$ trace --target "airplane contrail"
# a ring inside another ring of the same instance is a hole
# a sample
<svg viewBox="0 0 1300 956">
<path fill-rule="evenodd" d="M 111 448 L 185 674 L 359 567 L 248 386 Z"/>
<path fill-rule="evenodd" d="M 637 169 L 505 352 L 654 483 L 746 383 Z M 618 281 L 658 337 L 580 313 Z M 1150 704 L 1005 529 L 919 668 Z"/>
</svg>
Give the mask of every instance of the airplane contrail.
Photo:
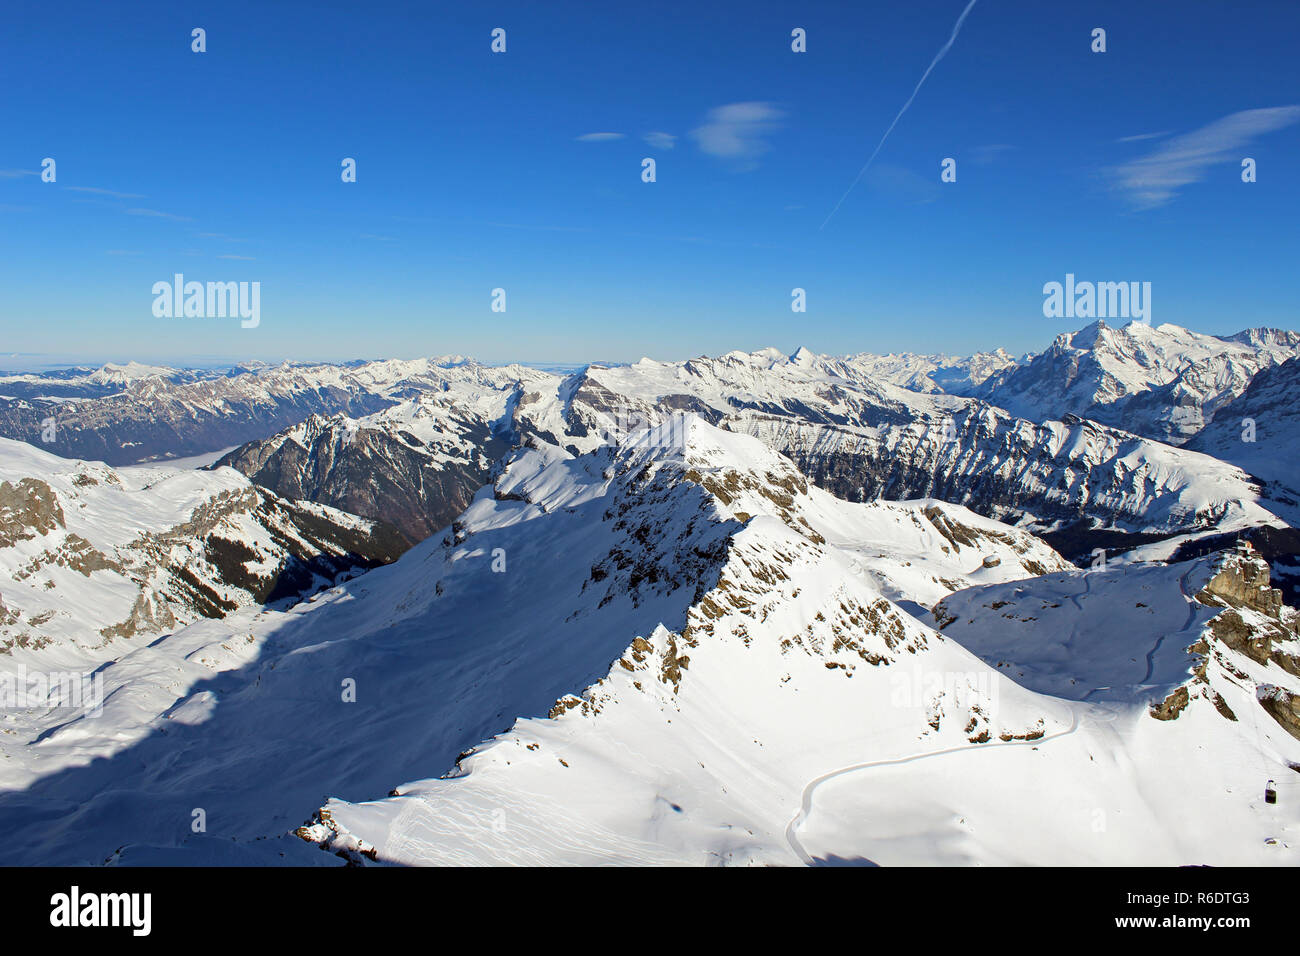
<svg viewBox="0 0 1300 956">
<path fill-rule="evenodd" d="M 873 162 L 893 129 L 912 103 L 927 78 L 938 63 L 947 53 L 956 39 L 965 19 L 978 0 L 970 0 L 958 19 L 947 42 L 937 54 L 918 82 L 915 88 L 885 132 L 874 151 L 843 195 L 819 228 L 820 232 L 834 215 Z"/>
</svg>

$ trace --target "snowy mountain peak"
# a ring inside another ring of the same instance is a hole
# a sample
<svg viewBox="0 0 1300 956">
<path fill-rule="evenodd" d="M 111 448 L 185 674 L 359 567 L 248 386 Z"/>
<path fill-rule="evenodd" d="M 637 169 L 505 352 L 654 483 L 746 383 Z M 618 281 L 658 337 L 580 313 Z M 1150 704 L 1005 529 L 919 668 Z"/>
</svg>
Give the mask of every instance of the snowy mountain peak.
<svg viewBox="0 0 1300 956">
<path fill-rule="evenodd" d="M 1181 444 L 1214 419 L 1219 408 L 1240 396 L 1258 372 L 1300 354 L 1300 337 L 1290 333 L 1268 334 L 1251 330 L 1228 337 L 1196 333 L 1168 322 L 1153 328 L 1137 322 L 1116 329 L 1099 320 L 1077 331 L 1060 334 L 1051 347 L 1028 362 L 989 379 L 974 395 L 1019 416 L 1039 420 L 1046 416 L 1061 417 L 1070 413 L 1173 444 Z"/>
<path fill-rule="evenodd" d="M 789 357 L 789 361 L 793 364 L 808 367 L 815 361 L 817 357 L 813 352 L 805 347 L 800 346 Z"/>
<path fill-rule="evenodd" d="M 1225 338 L 1225 340 L 1239 343 L 1258 348 L 1274 348 L 1293 349 L 1300 345 L 1300 334 L 1293 331 L 1267 327 L 1256 327 L 1247 329 Z"/>
<path fill-rule="evenodd" d="M 123 385 L 145 379 L 169 376 L 175 374 L 174 370 L 166 367 L 153 366 L 131 361 L 124 365 L 106 363 L 95 372 L 87 376 L 87 380 L 96 384 L 107 385 Z"/>
</svg>

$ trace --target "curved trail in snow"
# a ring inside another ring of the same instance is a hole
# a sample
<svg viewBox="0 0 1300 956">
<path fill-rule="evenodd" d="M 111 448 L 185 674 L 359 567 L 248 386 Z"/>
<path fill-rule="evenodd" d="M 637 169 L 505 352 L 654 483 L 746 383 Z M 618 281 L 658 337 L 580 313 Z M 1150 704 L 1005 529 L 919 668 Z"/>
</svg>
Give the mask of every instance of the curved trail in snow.
<svg viewBox="0 0 1300 956">
<path fill-rule="evenodd" d="M 1033 740 L 1017 740 L 986 744 L 968 744 L 910 756 L 855 764 L 833 770 L 814 779 L 804 787 L 800 808 L 786 828 L 785 836 L 790 847 L 805 865 L 812 866 L 817 862 L 804 850 L 797 837 L 797 829 L 810 813 L 814 794 L 817 787 L 828 780 L 846 774 L 881 766 L 901 765 L 924 759 L 950 754 L 985 750 L 995 747 L 1024 746 L 1037 746 L 1075 733 L 1080 725 L 1078 709 L 1071 705 L 1071 726 L 1062 731 Z M 1103 711 L 1095 715 L 1101 717 L 1108 712 Z"/>
<path fill-rule="evenodd" d="M 1089 572 L 1085 571 L 1083 575 L 1085 586 L 1084 591 L 1069 595 L 1070 600 L 1073 602 L 1077 610 L 1084 612 L 1083 606 L 1080 603 L 1080 598 L 1090 594 L 1091 586 L 1091 582 Z"/>
<path fill-rule="evenodd" d="M 1031 741 L 1017 740 L 986 744 L 968 744 L 910 756 L 855 764 L 830 771 L 812 780 L 804 788 L 799 809 L 786 827 L 785 836 L 790 847 L 805 865 L 815 865 L 816 861 L 804 850 L 797 837 L 797 829 L 810 815 L 815 791 L 822 783 L 839 776 L 876 767 L 900 765 L 938 756 L 1006 746 L 1040 745 L 1075 733 L 1080 727 L 1079 711 L 1071 705 L 1071 726 L 1065 730 Z M 1194 624 L 1201 607 L 1194 597 L 1187 593 L 1186 580 L 1191 570 L 1179 577 L 1179 586 L 1183 596 L 1190 604 L 1188 617 L 1182 629 L 1174 633 L 1185 634 Z M 1085 704 L 1088 708 L 1087 716 L 1109 723 L 1115 720 L 1116 714 L 1102 706 Z M 1154 657 L 1168 634 L 1160 637 L 1147 654 L 1147 670 L 1143 683 L 1151 678 L 1154 668 Z M 1089 595 L 1091 590 L 1089 575 L 1084 573 L 1084 590 L 1068 596 L 1080 612 L 1085 611 L 1079 599 Z M 1106 688 L 1098 688 L 1091 691 L 1078 703 L 1082 703 L 1097 690 Z"/>
<path fill-rule="evenodd" d="M 1192 569 L 1190 569 L 1179 578 L 1179 586 L 1181 594 L 1190 605 L 1188 618 L 1183 627 L 1177 634 L 1186 634 L 1193 626 L 1201 606 L 1195 598 L 1187 593 L 1186 580 Z M 1169 634 L 1165 634 L 1158 639 L 1146 656 L 1147 670 L 1141 683 L 1145 685 L 1152 677 L 1154 668 L 1154 657 Z"/>
</svg>

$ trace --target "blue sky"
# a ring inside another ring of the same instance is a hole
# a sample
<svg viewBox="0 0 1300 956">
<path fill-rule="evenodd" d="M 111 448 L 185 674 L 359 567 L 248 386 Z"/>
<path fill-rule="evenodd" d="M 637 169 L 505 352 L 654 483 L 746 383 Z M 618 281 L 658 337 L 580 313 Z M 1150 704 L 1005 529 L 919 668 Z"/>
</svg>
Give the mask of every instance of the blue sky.
<svg viewBox="0 0 1300 956">
<path fill-rule="evenodd" d="M 1064 278 L 1151 281 L 1153 319 L 1222 334 L 1258 324 L 1297 328 L 1295 283 L 1300 255 L 1300 73 L 1295 54 L 1300 5 L 1291 1 L 1163 3 L 979 0 L 861 180 L 826 221 L 950 34 L 968 0 L 910 0 L 906 3 L 338 3 L 12 3 L 0 31 L 0 351 L 94 360 L 338 359 L 462 353 L 493 361 L 569 362 L 684 357 L 772 345 L 825 352 L 1035 350 L 1081 320 L 1044 318 L 1042 284 Z M 261 282 L 261 325 L 243 330 L 237 320 L 154 318 L 152 285 L 180 271 L 188 280 Z M 1241 183 L 1240 157 L 1257 159 L 1258 182 Z M 790 312 L 791 288 L 807 289 L 808 312 Z M 957 159 L 957 183 L 940 183 L 942 158 Z M 1107 29 L 1107 53 L 1090 52 L 1092 28 Z M 342 158 L 357 159 L 357 183 L 340 182 Z M 191 53 L 191 28 L 207 30 L 207 53 Z M 507 53 L 489 51 L 493 27 L 507 30 Z M 790 51 L 792 28 L 807 30 L 807 53 Z M 491 289 L 506 289 L 507 312 L 490 312 Z M 42 158 L 57 160 L 57 182 L 40 181 Z M 641 182 L 642 158 L 657 160 L 657 182 Z"/>
</svg>

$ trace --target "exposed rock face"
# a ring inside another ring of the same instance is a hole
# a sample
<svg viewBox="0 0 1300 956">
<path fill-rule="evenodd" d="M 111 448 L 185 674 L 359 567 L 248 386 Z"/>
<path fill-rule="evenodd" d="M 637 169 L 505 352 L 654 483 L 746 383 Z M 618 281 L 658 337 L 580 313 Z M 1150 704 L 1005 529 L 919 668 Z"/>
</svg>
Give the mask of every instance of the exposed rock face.
<svg viewBox="0 0 1300 956">
<path fill-rule="evenodd" d="M 1264 685 L 1259 688 L 1258 697 L 1261 707 L 1293 736 L 1300 740 L 1300 696 L 1282 688 L 1270 685 Z"/>
<path fill-rule="evenodd" d="M 1212 529 L 1248 512 L 1262 523 L 1276 517 L 1256 504 L 1258 490 L 1243 472 L 1208 458 L 1179 451 L 1127 432 L 1066 414 L 1061 422 L 1036 423 L 968 398 L 914 393 L 871 377 L 855 361 L 813 357 L 797 363 L 760 352 L 669 363 L 644 361 L 620 368 L 589 367 L 549 391 L 526 392 L 513 411 L 511 427 L 518 435 L 536 435 L 575 454 L 589 451 L 628 421 L 655 425 L 683 408 L 722 428 L 751 435 L 792 460 L 813 483 L 848 501 L 897 500 L 930 497 L 957 503 L 1000 521 L 1030 520 L 1034 528 L 1109 526 L 1155 536 Z M 1191 490 L 1211 475 L 1214 491 L 1209 494 Z M 1078 534 L 1082 554 L 1096 545 Z"/>
<path fill-rule="evenodd" d="M 1189 702 L 1189 690 L 1185 686 L 1179 688 L 1162 702 L 1151 709 L 1151 716 L 1159 720 L 1174 720 L 1185 709 Z"/>
<path fill-rule="evenodd" d="M 1225 556 L 1218 572 L 1197 595 L 1197 599 L 1208 605 L 1224 604 L 1231 607 L 1247 607 L 1272 618 L 1281 619 L 1283 600 L 1281 591 L 1270 586 L 1270 570 L 1268 564 L 1256 555 L 1249 543 L 1243 543 Z"/>
<path fill-rule="evenodd" d="M 858 429 L 754 416 L 728 418 L 723 426 L 754 435 L 792 459 L 816 484 L 847 500 L 934 498 L 955 502 L 996 520 L 1014 521 L 1031 514 L 1040 526 L 1066 525 L 1085 520 L 1163 534 L 1211 528 L 1239 507 L 1224 501 L 1208 506 L 1182 503 L 1179 499 L 1187 484 L 1166 467 L 1170 451 L 1134 436 L 1072 417 L 1061 423 L 1033 424 L 985 406 L 954 413 L 945 432 L 936 421 Z M 1201 470 L 1221 470 L 1229 486 L 1236 481 L 1243 503 L 1254 497 L 1245 475 L 1210 459 L 1189 455 L 1181 465 L 1189 476 Z"/>
<path fill-rule="evenodd" d="M 469 504 L 477 490 L 489 481 L 494 467 L 510 445 L 495 434 L 491 423 L 466 412 L 438 418 L 433 434 L 422 428 L 422 437 L 414 433 L 417 424 L 382 418 L 357 422 L 313 416 L 300 426 L 235 450 L 216 463 L 236 468 L 258 484 L 283 497 L 314 501 L 369 518 L 383 520 L 399 529 L 408 546 L 449 525 Z"/>
<path fill-rule="evenodd" d="M 1266 670 L 1275 665 L 1291 676 L 1300 676 L 1300 613 L 1284 604 L 1281 591 L 1271 587 L 1269 566 L 1247 542 L 1241 542 L 1231 551 L 1223 553 L 1212 576 L 1194 596 L 1199 603 L 1224 610 L 1208 621 L 1203 638 L 1188 650 L 1204 656 L 1189 686 L 1194 690 L 1203 689 L 1222 715 L 1231 720 L 1238 719 L 1211 687 L 1207 666 L 1212 659 L 1241 680 L 1251 680 L 1243 664 L 1232 660 L 1238 654 Z M 1291 734 L 1300 740 L 1300 698 L 1285 688 L 1254 677 L 1258 704 Z M 1188 702 L 1188 687 L 1180 688 L 1152 712 L 1162 720 L 1174 718 Z"/>
<path fill-rule="evenodd" d="M 24 478 L 13 484 L 7 481 L 0 483 L 0 548 L 13 547 L 18 541 L 31 539 L 38 535 L 64 525 L 64 515 L 53 490 L 45 482 L 32 478 Z"/>
<path fill-rule="evenodd" d="M 1261 665 L 1272 660 L 1293 674 L 1300 674 L 1300 661 L 1293 646 L 1299 620 L 1295 611 L 1284 605 L 1282 592 L 1270 586 L 1270 568 L 1247 542 L 1240 542 L 1233 551 L 1225 553 L 1218 571 L 1196 596 L 1197 601 L 1212 607 L 1225 607 L 1224 611 L 1210 621 L 1209 628 L 1214 638 L 1230 649 L 1243 654 Z"/>
<path fill-rule="evenodd" d="M 0 610 L 0 653 L 69 640 L 84 646 L 160 631 L 204 617 L 220 618 L 239 607 L 299 598 L 346 575 L 395 560 L 407 545 L 390 525 L 356 518 L 321 505 L 282 499 L 227 470 L 219 474 L 163 469 L 124 481 L 116 471 L 103 465 L 68 461 L 0 438 L 8 479 L 0 482 L 0 582 L 9 600 Z M 41 477 L 16 477 L 25 469 Z"/>
</svg>

